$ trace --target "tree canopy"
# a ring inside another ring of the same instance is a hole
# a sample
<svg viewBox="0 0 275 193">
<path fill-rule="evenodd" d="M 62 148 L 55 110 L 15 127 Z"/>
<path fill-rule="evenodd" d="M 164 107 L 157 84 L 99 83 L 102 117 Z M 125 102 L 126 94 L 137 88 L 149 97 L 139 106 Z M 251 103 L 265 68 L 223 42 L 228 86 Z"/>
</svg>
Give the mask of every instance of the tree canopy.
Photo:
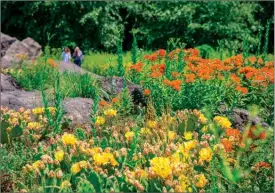
<svg viewBox="0 0 275 193">
<path fill-rule="evenodd" d="M 1 23 L 3 32 L 22 39 L 28 36 L 31 37 L 43 45 L 49 45 L 55 47 L 74 46 L 78 45 L 84 50 L 113 51 L 115 50 L 117 39 L 123 39 L 123 50 L 130 50 L 133 38 L 131 31 L 134 29 L 137 33 L 138 46 L 147 49 L 165 48 L 169 38 L 179 38 L 189 47 L 193 47 L 206 44 L 216 47 L 221 42 L 227 47 L 234 47 L 241 50 L 243 38 L 247 38 L 252 50 L 256 49 L 260 33 L 265 34 L 265 28 L 267 21 L 273 18 L 274 10 L 273 8 L 274 2 L 235 2 L 231 1 L 219 2 L 184 2 L 180 1 L 160 2 L 149 1 L 143 2 L 107 1 L 88 2 L 76 1 L 51 1 L 19 2 L 2 2 L 1 10 L 2 14 Z M 273 42 L 269 44 L 269 49 L 272 50 L 274 46 Z M 275 30 L 271 27 L 270 35 Z"/>
</svg>

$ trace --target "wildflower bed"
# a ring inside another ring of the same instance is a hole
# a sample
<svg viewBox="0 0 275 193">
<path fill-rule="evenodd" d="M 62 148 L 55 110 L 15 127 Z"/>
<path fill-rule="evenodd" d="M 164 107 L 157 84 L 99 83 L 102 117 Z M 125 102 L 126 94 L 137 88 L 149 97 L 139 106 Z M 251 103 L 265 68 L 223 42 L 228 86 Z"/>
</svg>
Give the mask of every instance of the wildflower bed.
<svg viewBox="0 0 275 193">
<path fill-rule="evenodd" d="M 30 109 L 21 108 L 17 111 L 1 106 L 1 147 L 2 163 L 1 172 L 9 178 L 5 181 L 5 188 L 12 191 L 29 192 L 171 192 L 240 192 L 244 191 L 255 192 L 261 191 L 268 192 L 272 191 L 274 183 L 273 144 L 274 136 L 272 127 L 256 125 L 248 121 L 244 130 L 236 127 L 228 115 L 236 106 L 248 109 L 252 118 L 260 114 L 268 124 L 273 125 L 273 100 L 274 64 L 263 57 L 246 57 L 239 55 L 223 60 L 217 59 L 204 59 L 199 56 L 199 51 L 195 49 L 176 49 L 170 52 L 161 49 L 139 60 L 133 59 L 133 65 L 125 66 L 118 55 L 118 69 L 116 73 L 143 87 L 145 106 L 134 105 L 127 89 L 107 100 L 100 98 L 96 84 L 91 82 L 89 77 L 84 77 L 83 86 L 94 85 L 88 96 L 94 99 L 90 124 L 77 127 L 73 127 L 67 118 L 63 119 L 61 102 L 63 96 L 62 92 L 62 81 L 55 84 L 55 106 L 49 107 L 42 85 L 60 80 L 53 80 L 48 77 L 39 76 L 39 85 L 21 84 L 41 89 L 45 107 Z M 44 69 L 58 74 L 54 60 L 44 60 L 49 64 L 46 68 L 36 65 L 10 72 L 13 76 L 26 82 L 23 75 L 32 69 Z M 218 105 L 221 101 L 226 107 L 225 115 L 218 111 Z M 257 103 L 258 107 L 250 106 Z M 74 97 L 79 94 L 76 90 Z"/>
</svg>

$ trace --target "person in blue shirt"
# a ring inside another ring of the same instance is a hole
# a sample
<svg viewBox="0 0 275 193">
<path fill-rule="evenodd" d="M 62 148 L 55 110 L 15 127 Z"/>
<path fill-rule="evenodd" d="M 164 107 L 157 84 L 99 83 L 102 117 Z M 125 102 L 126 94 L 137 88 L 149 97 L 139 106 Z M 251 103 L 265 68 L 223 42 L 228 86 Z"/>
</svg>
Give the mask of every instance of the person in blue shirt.
<svg viewBox="0 0 275 193">
<path fill-rule="evenodd" d="M 62 53 L 62 61 L 67 63 L 70 62 L 71 56 L 70 50 L 67 46 Z"/>
<path fill-rule="evenodd" d="M 78 48 L 80 47 L 76 47 L 74 53 L 73 54 L 74 62 L 77 66 L 81 67 L 82 61 L 83 60 L 83 56 L 82 51 Z"/>
</svg>

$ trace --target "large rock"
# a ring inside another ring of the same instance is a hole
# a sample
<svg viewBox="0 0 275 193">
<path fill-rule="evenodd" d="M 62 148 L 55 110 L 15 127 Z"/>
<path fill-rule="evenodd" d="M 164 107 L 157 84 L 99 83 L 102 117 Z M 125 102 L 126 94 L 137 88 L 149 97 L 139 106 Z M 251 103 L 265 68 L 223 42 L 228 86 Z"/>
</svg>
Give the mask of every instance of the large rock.
<svg viewBox="0 0 275 193">
<path fill-rule="evenodd" d="M 1 33 L 1 49 L 2 47 L 1 54 L 1 64 L 3 68 L 8 68 L 12 66 L 12 65 L 17 63 L 21 60 L 16 56 L 21 55 L 25 55 L 27 60 L 28 59 L 33 59 L 38 56 L 42 53 L 41 48 L 41 47 L 37 42 L 30 38 L 25 39 L 21 42 L 15 38 L 9 36 L 5 34 Z"/>
<path fill-rule="evenodd" d="M 228 115 L 229 120 L 230 119 L 232 123 L 232 127 L 240 130 L 243 131 L 245 130 L 247 125 L 251 124 L 252 125 L 259 125 L 265 128 L 268 128 L 269 126 L 268 124 L 263 121 L 261 117 L 257 116 L 252 116 L 250 112 L 247 110 L 238 108 L 234 108 Z M 221 103 L 218 108 L 219 114 L 226 114 L 227 109 L 225 104 Z"/>
<path fill-rule="evenodd" d="M 64 110 L 67 117 L 71 117 L 69 118 L 74 122 L 72 123 L 83 124 L 90 123 L 90 116 L 93 103 L 93 101 L 92 99 L 84 98 L 76 97 L 78 98 L 69 98 L 65 100 L 64 101 Z"/>
<path fill-rule="evenodd" d="M 7 75 L 1 74 L 1 106 L 6 107 L 17 110 L 21 107 L 28 109 L 32 109 L 38 107 L 42 107 L 43 105 L 41 93 L 40 91 L 26 91 L 19 88 L 15 82 L 11 77 Z M 73 124 L 84 124 L 90 122 L 90 116 L 91 110 L 93 103 L 92 99 L 83 98 L 77 97 L 79 98 L 66 98 L 63 102 L 64 111 L 66 117 L 72 118 Z M 49 106 L 52 103 L 50 102 Z"/>
<path fill-rule="evenodd" d="M 10 46 L 12 44 L 17 40 L 16 38 L 8 36 L 8 35 L 1 33 L 1 39 L 0 37 L 1 45 L 1 57 L 3 57 Z"/>
<path fill-rule="evenodd" d="M 7 68 L 12 66 L 12 65 L 17 63 L 21 60 L 16 56 L 21 55 L 23 55 L 28 56 L 28 52 L 29 54 L 28 48 L 21 43 L 20 41 L 16 40 L 8 49 L 5 54 L 3 58 L 2 56 L 2 60 L 1 63 L 3 68 Z"/>
<path fill-rule="evenodd" d="M 41 55 L 42 52 L 41 49 L 42 48 L 41 45 L 40 45 L 35 41 L 31 38 L 27 37 L 29 38 L 24 39 L 21 43 L 26 47 L 28 48 L 28 54 L 29 58 L 33 59 L 34 58 Z"/>
</svg>

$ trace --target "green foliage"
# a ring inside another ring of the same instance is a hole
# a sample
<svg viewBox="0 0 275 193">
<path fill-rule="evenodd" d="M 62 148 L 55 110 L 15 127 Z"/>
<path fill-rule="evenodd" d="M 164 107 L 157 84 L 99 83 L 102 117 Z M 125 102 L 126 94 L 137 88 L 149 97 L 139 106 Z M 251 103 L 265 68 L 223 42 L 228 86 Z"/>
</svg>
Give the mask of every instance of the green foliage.
<svg viewBox="0 0 275 193">
<path fill-rule="evenodd" d="M 124 71 L 123 58 L 123 54 L 121 42 L 119 39 L 117 42 L 117 55 L 118 71 L 118 76 L 124 76 L 125 70 Z"/>
<path fill-rule="evenodd" d="M 187 47 L 195 47 L 203 44 L 207 44 L 213 47 L 218 47 L 217 40 L 225 40 L 229 42 L 228 48 L 235 44 L 238 49 L 241 49 L 245 30 L 250 33 L 249 43 L 252 47 L 252 51 L 255 51 L 258 43 L 257 38 L 258 32 L 265 26 L 268 19 L 274 15 L 273 2 L 235 2 L 231 1 L 217 2 L 163 2 L 119 2 L 115 1 L 107 2 L 83 2 L 79 1 L 61 2 L 57 1 L 17 2 L 10 2 L 6 1 L 2 3 L 2 12 L 1 23 L 3 27 L 2 31 L 20 39 L 31 37 L 44 46 L 48 44 L 55 47 L 61 47 L 68 46 L 72 48 L 78 46 L 85 51 L 94 50 L 115 51 L 117 41 L 122 38 L 124 39 L 123 48 L 130 49 L 131 42 L 134 40 L 130 34 L 131 29 L 135 29 L 139 31 L 138 44 L 143 48 L 149 49 L 164 48 L 167 41 L 171 38 L 180 38 L 187 43 Z M 273 50 L 273 45 L 269 45 L 269 51 Z M 273 35 L 273 28 L 269 33 Z"/>
<path fill-rule="evenodd" d="M 206 44 L 196 47 L 200 52 L 200 56 L 203 58 L 206 58 L 207 59 L 211 57 L 215 51 L 214 48 L 213 48 L 209 45 Z"/>
<path fill-rule="evenodd" d="M 76 192 L 86 193 L 90 192 L 93 193 L 91 192 L 96 192 L 93 186 L 88 180 L 80 178 L 78 183 L 77 185 Z"/>
<path fill-rule="evenodd" d="M 82 140 L 86 140 L 87 138 L 87 136 L 85 132 L 82 128 L 76 128 L 75 130 L 75 134 L 78 139 Z"/>
</svg>

